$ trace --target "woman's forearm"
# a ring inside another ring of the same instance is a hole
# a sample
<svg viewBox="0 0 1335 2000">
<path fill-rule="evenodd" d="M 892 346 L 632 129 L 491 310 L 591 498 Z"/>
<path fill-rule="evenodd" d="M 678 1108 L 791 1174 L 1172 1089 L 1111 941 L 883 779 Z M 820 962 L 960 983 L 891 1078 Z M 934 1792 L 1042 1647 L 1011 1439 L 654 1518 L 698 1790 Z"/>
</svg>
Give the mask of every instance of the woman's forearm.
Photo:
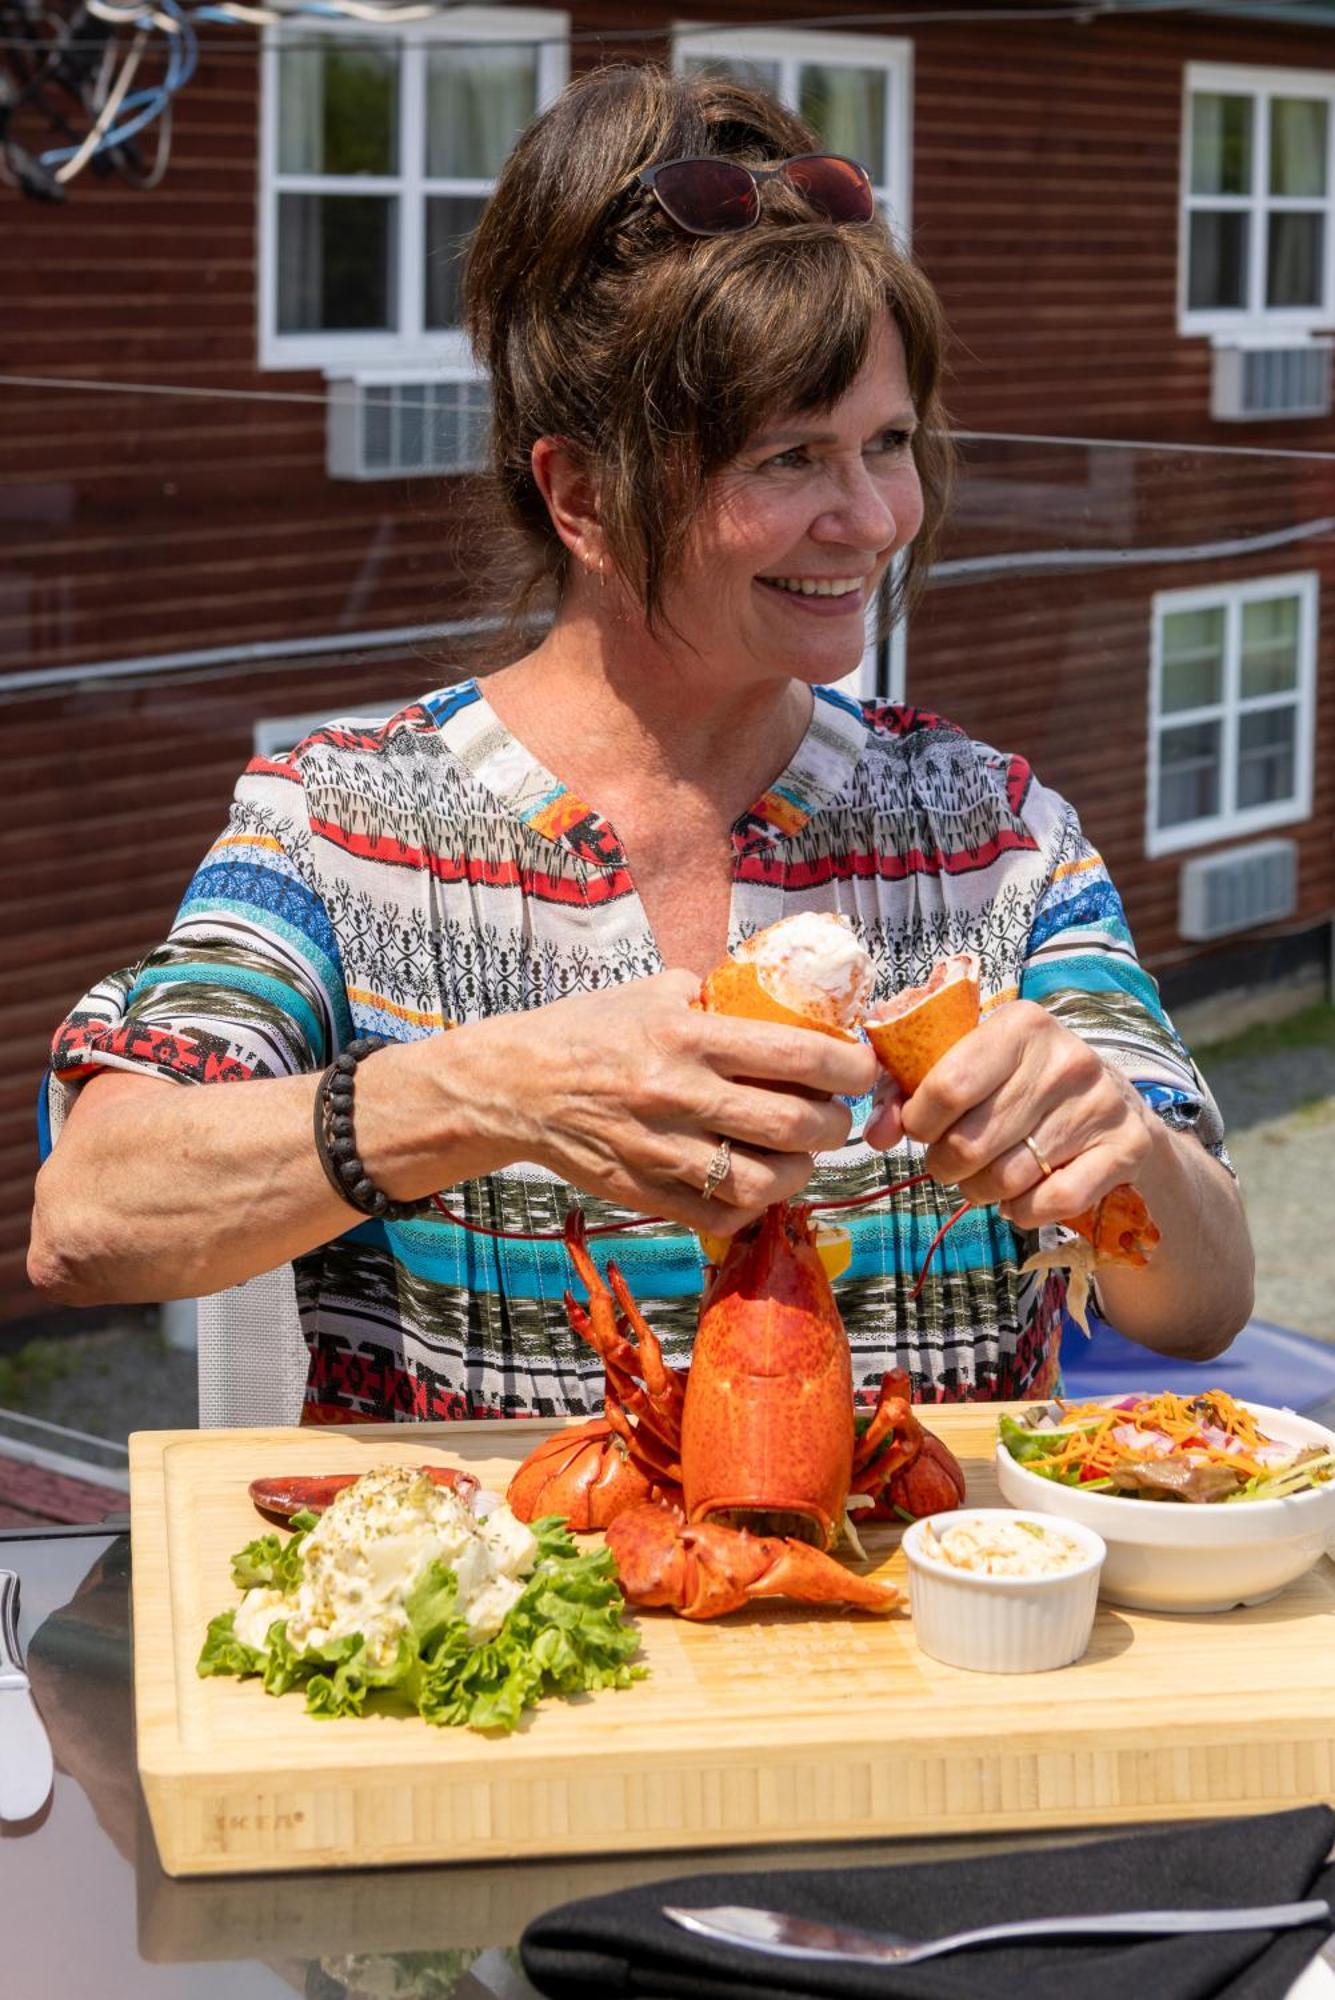
<svg viewBox="0 0 1335 2000">
<path fill-rule="evenodd" d="M 1253 1302 L 1254 1260 L 1246 1217 L 1235 1181 L 1190 1134 L 1175 1133 L 1155 1118 L 1158 1136 L 1136 1182 L 1163 1236 L 1145 1269 L 1101 1266 L 1097 1282 L 1103 1313 L 1124 1335 L 1162 1353 L 1206 1361 L 1222 1351 L 1250 1317 Z"/>
<path fill-rule="evenodd" d="M 314 1075 L 192 1087 L 111 1070 L 85 1084 L 37 1181 L 28 1275 L 40 1290 L 75 1305 L 156 1301 L 204 1294 L 242 1281 L 329 1241 L 357 1223 L 359 1213 L 335 1194 L 318 1159 L 313 1137 Z M 484 1108 L 497 1103 L 497 1067 L 514 1061 L 506 1022 L 497 1021 L 385 1049 L 357 1069 L 356 1142 L 372 1178 L 394 1200 L 412 1200 L 507 1163 L 506 1138 Z"/>
</svg>

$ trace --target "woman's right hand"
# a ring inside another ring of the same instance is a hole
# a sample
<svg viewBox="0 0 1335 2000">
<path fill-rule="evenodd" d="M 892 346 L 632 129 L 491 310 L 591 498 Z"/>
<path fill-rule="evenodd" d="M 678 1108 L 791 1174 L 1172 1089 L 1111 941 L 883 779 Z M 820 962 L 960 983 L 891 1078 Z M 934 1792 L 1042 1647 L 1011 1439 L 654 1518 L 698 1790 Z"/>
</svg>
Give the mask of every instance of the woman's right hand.
<svg viewBox="0 0 1335 2000">
<path fill-rule="evenodd" d="M 877 1065 L 870 1047 L 812 1031 L 702 1011 L 697 1006 L 701 981 L 689 971 L 674 970 L 487 1023 L 509 1037 L 511 1080 L 490 1112 L 504 1122 L 511 1155 L 543 1164 L 573 1185 L 630 1209 L 662 1214 L 693 1229 L 729 1235 L 774 1202 L 797 1195 L 810 1177 L 813 1154 L 845 1144 L 852 1116 L 838 1096 L 859 1096 L 873 1087 Z M 732 1142 L 730 1171 L 712 1200 L 700 1192 L 722 1137 Z"/>
</svg>

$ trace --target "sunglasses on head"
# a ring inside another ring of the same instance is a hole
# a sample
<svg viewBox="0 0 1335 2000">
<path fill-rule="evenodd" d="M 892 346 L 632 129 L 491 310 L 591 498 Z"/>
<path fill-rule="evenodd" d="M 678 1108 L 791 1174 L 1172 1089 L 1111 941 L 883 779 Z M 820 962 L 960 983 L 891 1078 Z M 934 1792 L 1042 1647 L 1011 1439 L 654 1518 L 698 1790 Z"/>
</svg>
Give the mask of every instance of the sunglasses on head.
<svg viewBox="0 0 1335 2000">
<path fill-rule="evenodd" d="M 825 153 L 794 156 L 772 167 L 750 168 L 732 160 L 714 156 L 690 157 L 664 162 L 640 171 L 639 182 L 648 187 L 669 218 L 682 230 L 702 237 L 746 231 L 760 220 L 760 183 L 780 177 L 796 189 L 816 213 L 836 223 L 867 223 L 874 217 L 875 205 L 869 174 L 859 163 L 844 157 Z"/>
</svg>

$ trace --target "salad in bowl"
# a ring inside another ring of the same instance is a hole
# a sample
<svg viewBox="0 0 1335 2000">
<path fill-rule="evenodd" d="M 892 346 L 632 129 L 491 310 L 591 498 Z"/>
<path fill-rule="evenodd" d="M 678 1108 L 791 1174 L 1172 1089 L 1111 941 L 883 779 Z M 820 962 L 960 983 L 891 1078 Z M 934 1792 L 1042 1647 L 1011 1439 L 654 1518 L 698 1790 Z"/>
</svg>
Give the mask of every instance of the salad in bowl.
<svg viewBox="0 0 1335 2000">
<path fill-rule="evenodd" d="M 1100 1594 L 1110 1602 L 1159 1611 L 1217 1611 L 1266 1600 L 1312 1569 L 1335 1544 L 1335 1434 L 1291 1411 L 1239 1401 L 1218 1388 L 1195 1394 L 1138 1395 L 1095 1402 L 1053 1402 L 1001 1418 L 994 1465 L 1002 1495 L 1011 1506 L 1083 1522 L 1102 1536 L 1108 1548 Z"/>
</svg>

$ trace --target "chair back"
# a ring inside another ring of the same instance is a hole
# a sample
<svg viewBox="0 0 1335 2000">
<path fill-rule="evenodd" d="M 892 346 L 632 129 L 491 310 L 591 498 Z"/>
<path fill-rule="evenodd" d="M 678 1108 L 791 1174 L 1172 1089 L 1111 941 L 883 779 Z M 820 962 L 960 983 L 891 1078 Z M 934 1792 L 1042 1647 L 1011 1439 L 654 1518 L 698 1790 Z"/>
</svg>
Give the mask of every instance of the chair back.
<svg viewBox="0 0 1335 2000">
<path fill-rule="evenodd" d="M 246 1427 L 295 1426 L 299 1421 L 310 1361 L 299 1321 L 292 1265 L 288 1264 L 197 1302 L 199 1417 L 200 1427 Z"/>
</svg>

